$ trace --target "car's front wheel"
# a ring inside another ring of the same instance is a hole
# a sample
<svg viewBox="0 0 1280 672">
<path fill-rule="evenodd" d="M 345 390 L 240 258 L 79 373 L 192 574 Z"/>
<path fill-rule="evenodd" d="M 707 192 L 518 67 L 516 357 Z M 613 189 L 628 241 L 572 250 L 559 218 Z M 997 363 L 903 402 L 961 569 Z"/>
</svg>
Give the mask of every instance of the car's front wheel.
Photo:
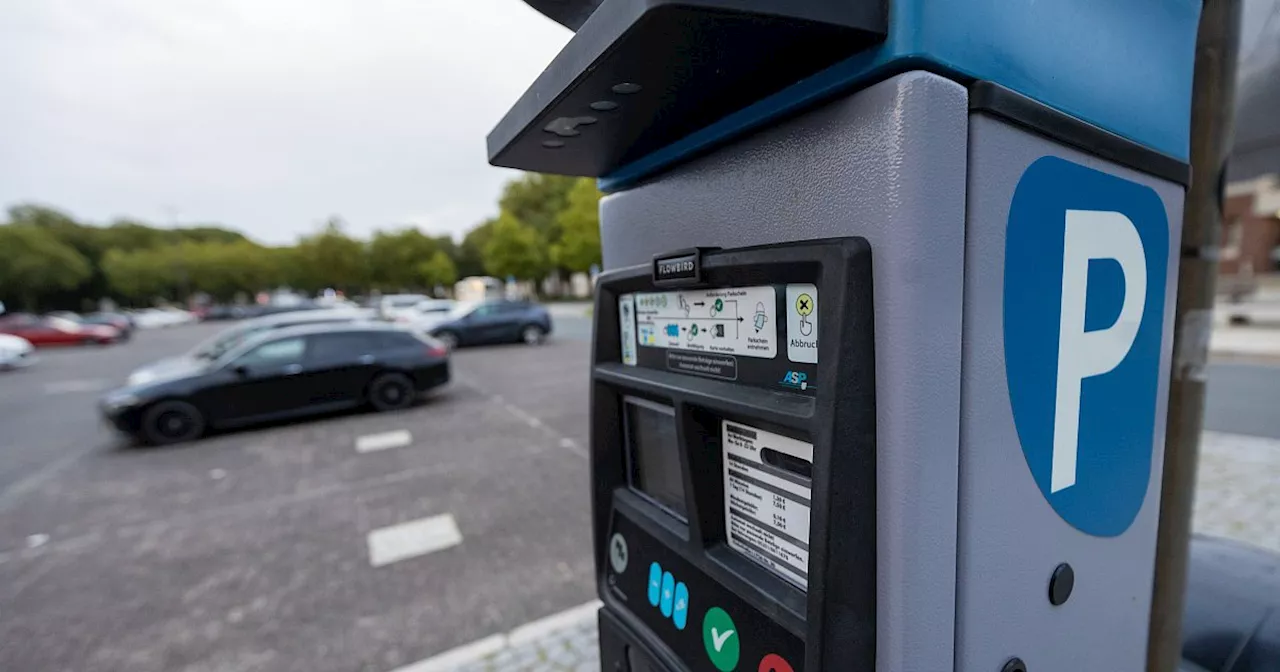
<svg viewBox="0 0 1280 672">
<path fill-rule="evenodd" d="M 157 403 L 145 412 L 141 427 L 141 437 L 148 445 L 168 445 L 193 440 L 202 435 L 205 428 L 205 421 L 201 412 L 190 403 L 174 400 Z"/>
<path fill-rule="evenodd" d="M 390 411 L 404 409 L 413 403 L 415 395 L 413 383 L 407 376 L 397 373 L 388 373 L 378 377 L 370 384 L 368 392 L 368 401 L 376 411 Z"/>
<path fill-rule="evenodd" d="M 527 325 L 521 331 L 521 341 L 528 345 L 539 345 L 544 341 L 546 333 L 539 325 Z"/>
</svg>

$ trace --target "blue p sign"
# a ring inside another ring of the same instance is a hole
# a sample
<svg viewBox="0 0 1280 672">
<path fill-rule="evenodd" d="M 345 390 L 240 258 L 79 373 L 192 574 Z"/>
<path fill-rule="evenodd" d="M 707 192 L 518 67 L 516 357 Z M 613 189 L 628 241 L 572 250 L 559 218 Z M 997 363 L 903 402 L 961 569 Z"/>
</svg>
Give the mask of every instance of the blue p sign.
<svg viewBox="0 0 1280 672">
<path fill-rule="evenodd" d="M 1138 514 L 1149 486 L 1154 440 L 1169 244 L 1168 221 L 1162 201 L 1151 188 L 1054 157 L 1043 157 L 1027 168 L 1017 186 L 1010 209 L 1006 240 L 1003 313 L 1006 366 L 1011 405 L 1020 443 L 1035 482 L 1056 512 L 1072 526 L 1097 537 L 1123 534 Z"/>
</svg>

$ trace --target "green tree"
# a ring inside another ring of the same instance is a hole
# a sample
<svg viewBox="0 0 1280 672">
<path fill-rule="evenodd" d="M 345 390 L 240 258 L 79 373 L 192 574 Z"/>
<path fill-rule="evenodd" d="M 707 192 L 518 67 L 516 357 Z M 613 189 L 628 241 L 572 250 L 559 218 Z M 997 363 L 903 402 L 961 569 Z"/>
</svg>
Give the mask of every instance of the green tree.
<svg viewBox="0 0 1280 672">
<path fill-rule="evenodd" d="M 0 225 L 0 294 L 16 296 L 26 310 L 36 310 L 41 300 L 52 291 L 74 289 L 91 275 L 91 268 L 87 260 L 73 248 L 58 241 L 52 233 L 37 226 L 25 224 Z"/>
<path fill-rule="evenodd" d="M 121 297 L 136 305 L 147 305 L 157 298 L 175 298 L 181 281 L 180 269 L 176 256 L 169 247 L 128 251 L 121 249 L 110 249 L 102 259 L 102 268 L 113 290 Z"/>
<path fill-rule="evenodd" d="M 485 259 L 485 249 L 491 238 L 497 219 L 493 218 L 485 221 L 471 230 L 466 234 L 455 255 L 457 270 L 460 277 L 482 276 L 486 274 Z"/>
<path fill-rule="evenodd" d="M 555 266 L 573 272 L 579 271 L 587 272 L 593 264 L 601 263 L 601 246 L 599 222 L 599 202 L 601 194 L 592 180 L 579 179 L 569 194 L 565 208 L 556 216 L 561 238 L 550 247 L 551 260 Z"/>
<path fill-rule="evenodd" d="M 484 263 L 486 271 L 491 275 L 500 278 L 512 276 L 520 280 L 540 279 L 547 271 L 547 258 L 545 242 L 540 234 L 534 228 L 523 223 L 512 214 L 503 211 L 493 225 L 489 238 L 484 248 Z"/>
<path fill-rule="evenodd" d="M 558 240 L 557 218 L 568 202 L 568 195 L 581 178 L 533 173 L 528 173 L 505 184 L 499 203 L 499 210 L 513 215 L 520 221 L 531 227 L 552 244 Z"/>
<path fill-rule="evenodd" d="M 362 290 L 368 286 L 368 261 L 364 243 L 349 237 L 343 231 L 344 222 L 333 216 L 325 224 L 319 233 L 302 239 L 297 246 L 298 260 L 301 270 L 296 288 L 314 292 L 330 287 L 350 292 Z"/>
<path fill-rule="evenodd" d="M 82 308 L 78 303 L 100 298 L 108 294 L 108 284 L 99 267 L 100 260 L 106 248 L 99 228 L 78 223 L 70 215 L 50 207 L 32 204 L 16 205 L 8 210 L 10 221 L 16 224 L 36 227 L 51 235 L 59 242 L 77 251 L 90 264 L 90 274 L 74 286 L 53 290 L 41 297 L 41 302 L 48 306 Z"/>
<path fill-rule="evenodd" d="M 101 230 L 100 237 L 106 249 L 116 249 L 124 251 L 130 251 L 160 247 L 168 243 L 163 232 L 138 221 L 122 219 L 113 222 Z"/>
<path fill-rule="evenodd" d="M 421 286 L 422 278 L 418 269 L 419 265 L 431 259 L 441 249 L 438 240 L 428 236 L 415 228 L 407 228 L 396 232 L 376 232 L 369 245 L 370 274 L 372 282 L 380 288 L 394 290 L 409 289 Z"/>
<path fill-rule="evenodd" d="M 415 268 L 422 285 L 433 288 L 439 285 L 450 286 L 454 284 L 458 278 L 457 270 L 452 260 L 443 250 L 438 250 L 426 260 L 418 263 Z"/>
<path fill-rule="evenodd" d="M 264 258 L 272 270 L 270 286 L 284 286 L 299 289 L 304 289 L 308 286 L 310 271 L 304 263 L 301 252 L 297 246 L 263 248 Z"/>
<path fill-rule="evenodd" d="M 207 224 L 190 227 L 185 227 L 171 230 L 182 241 L 187 241 L 201 243 L 231 243 L 248 242 L 244 235 L 217 225 Z"/>
<path fill-rule="evenodd" d="M 273 264 L 271 252 L 267 249 L 246 240 L 235 242 L 187 242 L 173 248 L 164 248 L 165 253 L 171 251 L 178 256 L 192 290 L 205 292 L 222 301 L 232 300 L 240 292 L 253 293 L 282 284 L 284 273 Z"/>
</svg>

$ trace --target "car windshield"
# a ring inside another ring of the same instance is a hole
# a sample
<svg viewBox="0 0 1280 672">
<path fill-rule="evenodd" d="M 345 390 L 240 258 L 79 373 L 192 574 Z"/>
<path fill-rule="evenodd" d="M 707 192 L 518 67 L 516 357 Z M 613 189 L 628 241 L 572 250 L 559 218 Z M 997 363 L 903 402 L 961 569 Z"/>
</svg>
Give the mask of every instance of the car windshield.
<svg viewBox="0 0 1280 672">
<path fill-rule="evenodd" d="M 236 346 L 244 341 L 244 339 L 259 330 L 250 328 L 236 328 L 222 332 L 203 342 L 190 352 L 193 357 L 201 359 L 215 360 Z"/>
<path fill-rule="evenodd" d="M 223 342 L 220 349 L 205 354 L 201 357 L 212 361 L 208 367 L 213 368 L 223 367 L 238 360 L 243 356 L 274 336 L 275 330 L 260 327 L 256 328 L 239 330 L 235 335 L 234 339 L 229 339 Z"/>
<path fill-rule="evenodd" d="M 448 316 L 451 319 L 456 319 L 464 317 L 474 311 L 479 306 L 479 302 L 460 302 L 450 310 Z"/>
</svg>

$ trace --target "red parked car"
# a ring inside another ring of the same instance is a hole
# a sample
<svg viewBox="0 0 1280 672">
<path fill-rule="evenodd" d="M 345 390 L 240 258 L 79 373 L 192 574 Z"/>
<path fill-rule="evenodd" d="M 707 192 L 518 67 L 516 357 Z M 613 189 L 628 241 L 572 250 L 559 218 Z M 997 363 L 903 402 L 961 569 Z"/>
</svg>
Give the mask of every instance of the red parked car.
<svg viewBox="0 0 1280 672">
<path fill-rule="evenodd" d="M 121 337 L 120 331 L 114 327 L 106 325 L 82 324 L 64 318 L 47 316 L 41 317 L 28 314 L 16 314 L 0 317 L 0 332 L 20 336 L 38 347 L 64 345 L 104 345 L 118 342 Z"/>
</svg>

